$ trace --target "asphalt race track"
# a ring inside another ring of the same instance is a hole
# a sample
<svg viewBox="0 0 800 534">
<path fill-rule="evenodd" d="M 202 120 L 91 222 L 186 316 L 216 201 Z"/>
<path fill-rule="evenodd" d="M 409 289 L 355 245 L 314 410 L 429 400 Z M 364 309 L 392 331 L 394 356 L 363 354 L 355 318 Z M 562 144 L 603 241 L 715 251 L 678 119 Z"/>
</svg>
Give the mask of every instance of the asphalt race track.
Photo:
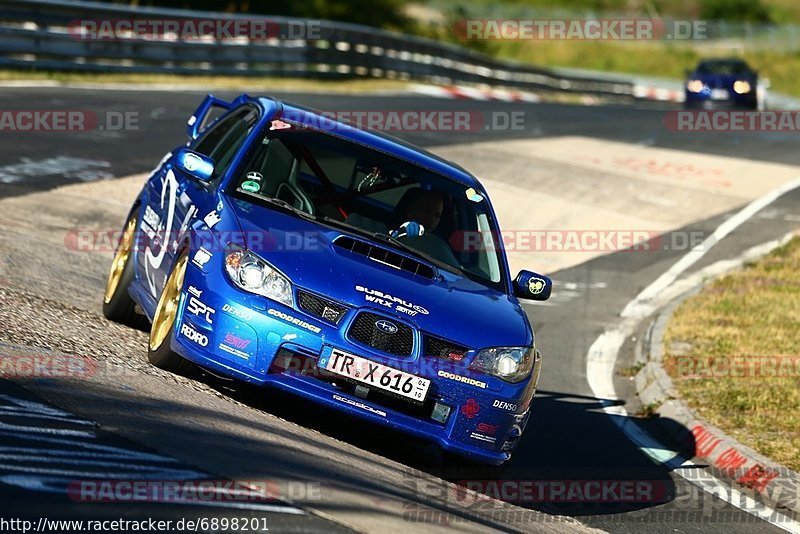
<svg viewBox="0 0 800 534">
<path fill-rule="evenodd" d="M 184 123 L 201 98 L 201 93 L 41 88 L 2 88 L 2 107 L 10 109 L 64 109 L 135 114 L 137 127 L 76 132 L 0 132 L 0 226 L 6 234 L 0 244 L 0 354 L 59 352 L 103 356 L 107 380 L 0 380 L 0 506 L 4 516 L 90 519 L 115 518 L 265 517 L 272 531 L 371 531 L 405 527 L 412 531 L 438 530 L 589 531 L 594 528 L 612 532 L 778 532 L 782 529 L 700 490 L 663 464 L 656 464 L 620 431 L 586 381 L 586 359 L 590 346 L 630 301 L 686 252 L 663 249 L 649 254 L 607 253 L 547 274 L 557 282 L 552 303 L 527 307 L 546 361 L 528 429 L 510 464 L 504 470 L 487 469 L 442 456 L 433 447 L 295 402 L 290 398 L 226 382 L 197 370 L 179 378 L 147 366 L 144 333 L 110 324 L 101 317 L 100 302 L 109 256 L 66 253 L 63 232 L 76 228 L 121 226 L 130 195 L 116 196 L 113 179 L 148 172 L 168 150 L 184 142 Z M 588 106 L 429 99 L 410 96 L 351 96 L 296 94 L 278 96 L 320 109 L 357 110 L 464 110 L 481 115 L 522 113 L 524 128 L 459 132 L 402 132 L 395 135 L 437 152 L 466 144 L 577 137 L 662 149 L 800 167 L 796 138 L 791 133 L 693 134 L 670 132 L 664 126 L 665 107 Z M 280 499 L 239 508 L 215 504 L 182 508 L 167 504 L 80 502 L 63 494 L 70 480 L 139 477 L 154 480 L 272 480 L 280 487 Z M 600 502 L 543 502 L 513 497 L 505 504 L 464 495 L 440 479 L 456 483 L 467 480 L 648 482 L 658 498 Z M 800 191 L 785 194 L 711 249 L 683 277 L 799 227 Z M 710 235 L 737 207 L 692 216 L 676 231 Z M 695 446 L 676 422 L 672 433 L 685 437 L 680 441 L 661 435 L 671 422 L 641 422 L 676 452 L 690 456 Z M 631 380 L 617 373 L 614 386 L 622 399 L 633 397 Z M 632 340 L 624 345 L 616 369 L 632 366 Z M 520 181 L 512 172 L 490 177 L 512 185 Z M 78 188 L 61 200 L 55 188 L 67 185 Z M 92 205 L 89 190 L 105 200 Z M 631 402 L 629 414 L 640 408 Z M 700 477 L 706 466 L 696 465 Z"/>
</svg>

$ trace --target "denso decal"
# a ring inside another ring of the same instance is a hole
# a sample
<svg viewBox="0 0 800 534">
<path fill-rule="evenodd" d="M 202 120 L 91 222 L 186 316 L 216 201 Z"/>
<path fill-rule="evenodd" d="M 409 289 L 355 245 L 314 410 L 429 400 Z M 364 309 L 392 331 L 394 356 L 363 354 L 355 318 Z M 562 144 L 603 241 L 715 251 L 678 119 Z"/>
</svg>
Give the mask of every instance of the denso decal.
<svg viewBox="0 0 800 534">
<path fill-rule="evenodd" d="M 276 317 L 291 324 L 295 325 L 308 330 L 314 333 L 320 333 L 322 329 L 307 322 L 275 309 L 269 309 L 267 313 L 272 316 Z"/>
<path fill-rule="evenodd" d="M 496 408 L 513 412 L 517 411 L 518 406 L 517 404 L 504 401 L 500 400 L 494 400 L 492 406 Z"/>
<path fill-rule="evenodd" d="M 246 308 L 229 304 L 223 304 L 222 311 L 230 314 L 244 321 L 251 321 L 254 316 L 254 312 Z"/>
<path fill-rule="evenodd" d="M 206 347 L 208 344 L 208 337 L 205 335 L 199 332 L 184 322 L 181 326 L 180 332 L 183 336 L 192 341 L 196 343 L 202 347 Z"/>
<path fill-rule="evenodd" d="M 403 299 L 381 291 L 368 288 L 356 284 L 355 290 L 364 294 L 365 300 L 372 303 L 377 304 L 392 310 L 412 316 L 419 314 L 428 315 L 429 311 L 425 308 Z"/>
<path fill-rule="evenodd" d="M 467 377 L 440 370 L 436 373 L 440 377 L 478 387 L 483 389 L 487 389 L 487 384 L 481 381 Z"/>
</svg>

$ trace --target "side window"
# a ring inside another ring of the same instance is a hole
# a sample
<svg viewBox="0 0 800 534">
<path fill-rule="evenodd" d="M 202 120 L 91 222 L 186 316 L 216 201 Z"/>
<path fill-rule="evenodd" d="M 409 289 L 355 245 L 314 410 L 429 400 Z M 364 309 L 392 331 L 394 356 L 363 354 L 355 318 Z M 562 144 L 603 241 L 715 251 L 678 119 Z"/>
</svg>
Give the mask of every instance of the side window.
<svg viewBox="0 0 800 534">
<path fill-rule="evenodd" d="M 231 160 L 246 138 L 258 116 L 257 110 L 251 106 L 246 106 L 223 119 L 201 137 L 193 149 L 198 152 L 211 158 L 216 165 L 212 179 L 216 179 L 223 174 Z"/>
</svg>

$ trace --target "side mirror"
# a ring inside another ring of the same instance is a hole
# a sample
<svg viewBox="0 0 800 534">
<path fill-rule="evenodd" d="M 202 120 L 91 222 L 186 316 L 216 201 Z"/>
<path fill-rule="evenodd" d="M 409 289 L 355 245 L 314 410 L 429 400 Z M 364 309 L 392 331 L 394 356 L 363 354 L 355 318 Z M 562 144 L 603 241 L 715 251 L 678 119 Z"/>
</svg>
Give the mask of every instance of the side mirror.
<svg viewBox="0 0 800 534">
<path fill-rule="evenodd" d="M 552 281 L 549 277 L 530 271 L 522 270 L 517 276 L 513 283 L 515 295 L 520 298 L 541 301 L 549 300 L 552 290 Z"/>
<path fill-rule="evenodd" d="M 202 182 L 209 182 L 214 172 L 214 162 L 208 157 L 185 148 L 181 148 L 177 153 L 175 157 L 175 164 L 178 169 L 188 175 Z"/>
</svg>

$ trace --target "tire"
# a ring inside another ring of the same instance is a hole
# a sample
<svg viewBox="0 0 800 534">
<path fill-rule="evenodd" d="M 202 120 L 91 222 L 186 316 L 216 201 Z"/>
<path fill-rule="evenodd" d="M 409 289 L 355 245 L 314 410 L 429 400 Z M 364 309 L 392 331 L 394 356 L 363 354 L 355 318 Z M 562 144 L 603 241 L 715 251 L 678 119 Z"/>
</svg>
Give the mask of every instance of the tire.
<svg viewBox="0 0 800 534">
<path fill-rule="evenodd" d="M 173 351 L 170 347 L 177 317 L 177 310 L 183 288 L 186 268 L 188 261 L 188 251 L 183 251 L 176 260 L 168 276 L 158 302 L 151 326 L 148 347 L 148 360 L 155 366 L 170 372 L 184 372 L 191 368 L 191 363 Z"/>
<path fill-rule="evenodd" d="M 102 310 L 105 317 L 109 320 L 128 326 L 140 328 L 145 321 L 143 316 L 136 313 L 136 304 L 128 293 L 128 288 L 134 278 L 134 264 L 131 252 L 135 236 L 139 210 L 137 207 L 131 213 L 123 228 L 123 232 L 108 274 L 106 289 L 104 294 Z"/>
</svg>

